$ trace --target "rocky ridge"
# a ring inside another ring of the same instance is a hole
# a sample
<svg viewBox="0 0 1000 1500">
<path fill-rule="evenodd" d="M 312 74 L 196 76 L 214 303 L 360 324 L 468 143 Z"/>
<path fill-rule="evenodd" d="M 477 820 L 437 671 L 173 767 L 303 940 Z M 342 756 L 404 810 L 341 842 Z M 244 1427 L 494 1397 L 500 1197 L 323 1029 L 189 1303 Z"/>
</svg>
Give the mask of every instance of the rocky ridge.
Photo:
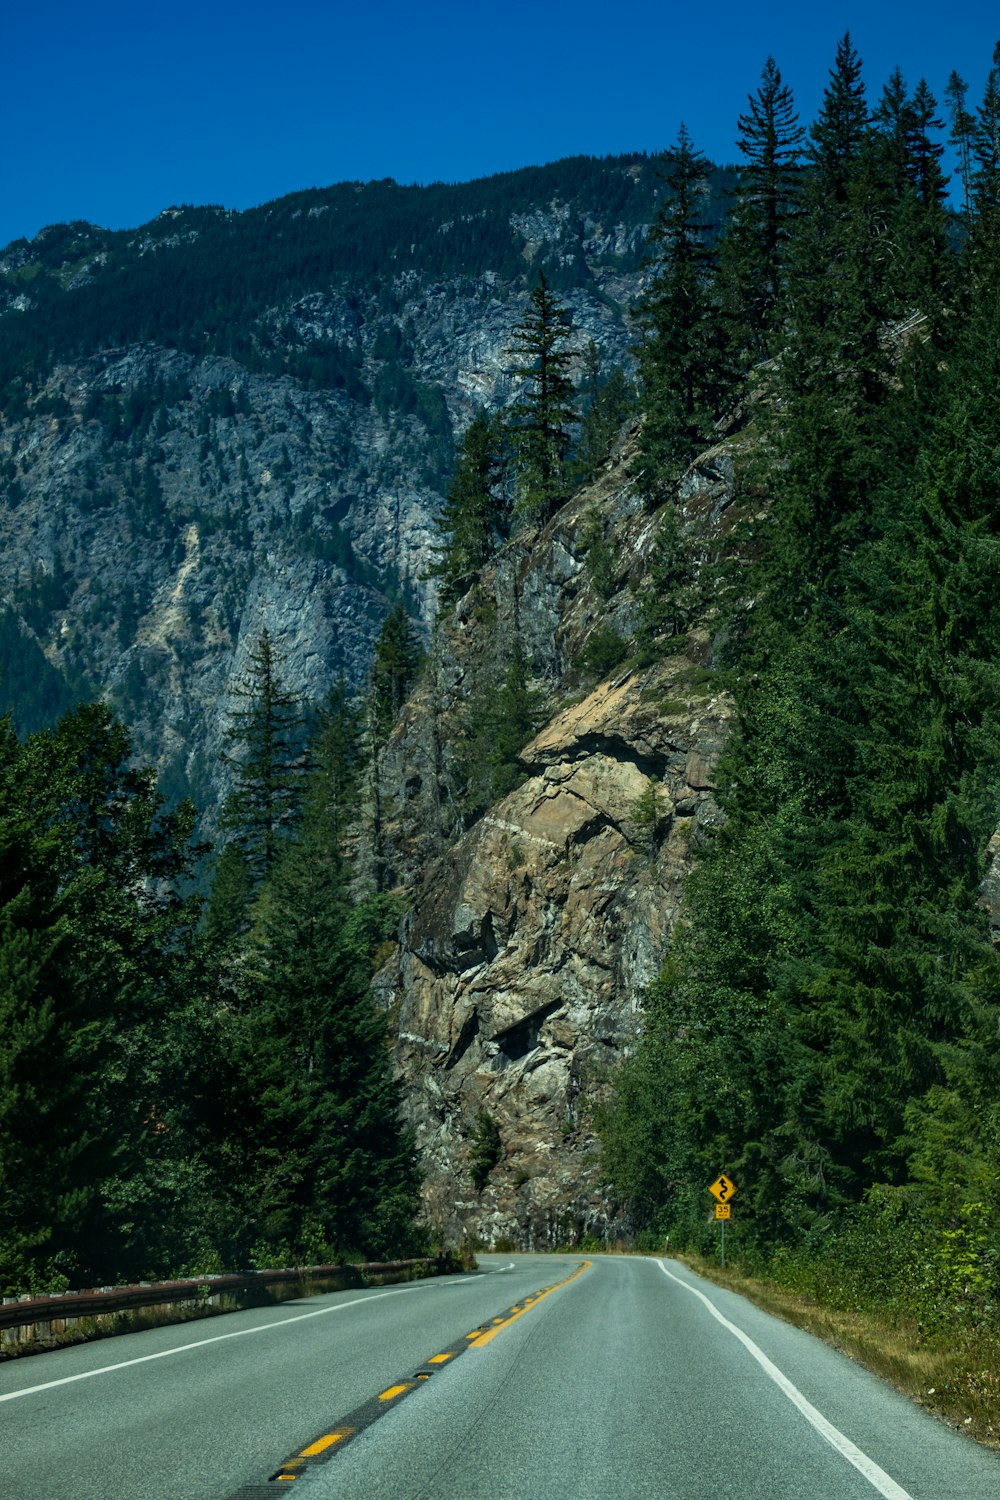
<svg viewBox="0 0 1000 1500">
<path fill-rule="evenodd" d="M 719 823 L 714 771 L 733 716 L 729 698 L 714 685 L 710 628 L 691 631 L 684 651 L 644 668 L 627 662 L 604 681 L 589 686 L 574 664 L 591 631 L 610 622 L 626 637 L 635 629 L 636 599 L 662 512 L 650 513 L 626 447 L 593 486 L 566 505 L 544 530 L 517 537 L 438 632 L 430 674 L 408 705 L 386 752 L 386 781 L 405 788 L 389 822 L 399 876 L 417 886 L 398 950 L 379 976 L 377 989 L 395 1017 L 397 1063 L 426 1178 L 425 1212 L 438 1235 L 543 1248 L 584 1233 L 613 1234 L 618 1210 L 602 1187 L 591 1105 L 601 1095 L 613 1066 L 638 1035 L 641 990 L 656 976 L 681 905 L 694 851 Z M 555 712 L 521 753 L 524 781 L 463 833 L 449 839 L 447 727 L 476 668 L 476 657 L 516 630 Z M 733 519 L 735 492 L 733 451 L 723 444 L 687 472 L 672 497 L 694 551 L 707 557 Z M 603 598 L 587 574 L 587 546 L 600 525 L 616 559 L 614 589 Z M 471 1170 L 477 1129 L 485 1115 L 500 1129 L 499 1157 L 480 1193 Z M 657 803 L 653 823 L 640 807 L 653 789 Z"/>
<path fill-rule="evenodd" d="M 149 340 L 56 362 L 19 405 L 9 400 L 0 425 L 0 605 L 13 612 L 27 652 L 37 648 L 73 690 L 106 695 L 134 728 L 139 752 L 158 767 L 169 791 L 213 806 L 226 789 L 218 752 L 233 693 L 263 625 L 273 635 L 291 687 L 317 701 L 340 672 L 361 686 L 390 595 L 401 588 L 426 629 L 435 611 L 434 586 L 427 578 L 454 442 L 478 410 L 500 408 L 515 398 L 509 352 L 512 332 L 525 313 L 536 264 L 577 264 L 577 285 L 567 288 L 579 351 L 593 338 L 607 368 L 630 361 L 627 309 L 638 293 L 643 225 L 615 224 L 597 205 L 582 215 L 556 206 L 512 215 L 506 232 L 524 270 L 514 279 L 487 268 L 444 277 L 402 269 L 388 285 L 360 288 L 334 275 L 317 277 L 316 289 L 272 305 L 257 321 L 253 338 L 276 359 L 323 361 L 350 350 L 354 381 L 339 388 L 220 355 Z M 54 272 L 66 298 L 91 290 L 94 277 L 113 275 L 112 238 L 86 226 L 63 226 L 0 256 L 0 286 L 8 319 L 30 313 L 36 261 L 47 235 L 60 243 Z M 204 231 L 207 211 L 175 211 L 136 236 L 130 252 L 164 267 Z"/>
</svg>

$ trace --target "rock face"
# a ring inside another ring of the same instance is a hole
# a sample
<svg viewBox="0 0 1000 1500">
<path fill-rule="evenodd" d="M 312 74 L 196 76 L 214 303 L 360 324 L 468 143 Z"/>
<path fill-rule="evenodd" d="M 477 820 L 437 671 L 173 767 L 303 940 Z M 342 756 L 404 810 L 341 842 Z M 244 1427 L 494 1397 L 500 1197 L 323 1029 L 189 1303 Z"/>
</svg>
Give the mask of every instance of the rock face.
<svg viewBox="0 0 1000 1500">
<path fill-rule="evenodd" d="M 57 226 L 0 254 L 0 322 L 26 343 L 25 367 L 0 360 L 0 607 L 12 611 L 22 635 L 75 690 L 106 695 L 134 729 L 139 753 L 160 768 L 169 790 L 211 807 L 226 790 L 218 750 L 233 691 L 263 625 L 271 630 L 291 688 L 317 701 L 341 672 L 360 687 L 390 596 L 401 588 L 426 630 L 434 617 L 434 519 L 449 481 L 454 443 L 477 411 L 502 407 L 517 397 L 509 350 L 540 265 L 559 275 L 579 355 L 593 338 L 606 368 L 631 364 L 628 310 L 640 290 L 645 239 L 659 186 L 654 164 L 640 158 L 561 168 L 440 191 L 342 185 L 237 216 L 210 209 L 171 209 L 140 231 L 113 235 L 86 225 Z M 220 296 L 204 260 L 242 255 L 257 269 L 232 325 L 212 323 Z M 150 320 L 176 337 L 109 343 L 106 326 L 149 326 Z M 140 303 L 139 314 L 117 320 L 118 282 Z M 205 306 L 175 311 L 177 281 Z M 349 214 L 357 234 L 330 232 Z M 36 315 L 55 331 L 33 335 Z M 371 247 L 354 267 L 358 239 Z"/>
<path fill-rule="evenodd" d="M 501 1237 L 532 1248 L 550 1245 L 570 1233 L 606 1231 L 612 1209 L 601 1194 L 589 1104 L 636 1032 L 638 996 L 658 970 L 681 900 L 694 842 L 720 818 L 712 797 L 712 768 L 725 734 L 729 706 L 717 697 L 673 703 L 663 716 L 657 699 L 678 693 L 687 662 L 607 682 L 552 721 L 522 754 L 533 774 L 485 816 L 433 869 L 406 923 L 400 969 L 399 1056 L 428 1185 L 427 1212 L 445 1237 L 471 1231 L 490 1243 Z M 500 1124 L 503 1154 L 483 1195 L 474 1192 L 467 1152 L 481 1110 Z M 653 780 L 660 798 L 660 828 L 647 830 L 636 821 L 636 807 Z"/>
<path fill-rule="evenodd" d="M 659 520 L 644 505 L 626 455 L 539 532 L 515 540 L 439 634 L 434 677 L 411 702 L 389 749 L 391 785 L 408 765 L 412 795 L 397 808 L 393 831 L 401 866 L 408 869 L 406 849 L 419 846 L 424 875 L 402 929 L 401 947 L 377 982 L 398 1028 L 397 1060 L 426 1178 L 426 1212 L 438 1234 L 541 1248 L 582 1233 L 613 1233 L 616 1209 L 603 1190 L 591 1107 L 640 1026 L 640 993 L 659 971 L 695 849 L 722 820 L 714 797 L 715 769 L 732 718 L 729 700 L 712 687 L 709 631 L 691 631 L 685 650 L 643 670 L 631 664 L 582 693 L 574 660 L 597 622 L 616 622 L 624 635 L 634 624 L 638 589 Z M 440 755 L 440 734 L 488 642 L 472 623 L 486 614 L 501 635 L 515 624 L 556 712 L 520 754 L 525 780 L 447 847 L 449 763 Z M 731 455 L 719 449 L 687 473 L 675 499 L 692 543 L 705 549 L 725 526 L 733 498 Z M 593 538 L 596 522 L 612 545 L 617 569 L 612 597 L 600 598 L 587 574 L 585 537 Z M 471 1175 L 473 1141 L 483 1113 L 500 1127 L 500 1158 L 480 1193 Z"/>
<path fill-rule="evenodd" d="M 462 188 L 408 195 L 391 184 L 351 185 L 244 216 L 174 209 L 131 238 L 67 225 L 0 255 L 0 320 L 64 317 L 73 333 L 56 359 L 39 344 L 20 372 L 0 355 L 0 639 L 28 645 L 79 691 L 106 694 L 134 729 L 139 754 L 159 767 L 166 792 L 216 806 L 227 789 L 218 754 L 238 683 L 264 625 L 272 635 L 288 686 L 317 701 L 340 672 L 362 685 L 389 595 L 402 588 L 429 639 L 428 667 L 379 756 L 374 804 L 358 837 L 363 867 L 412 903 L 376 987 L 397 1028 L 396 1060 L 426 1175 L 426 1215 L 440 1235 L 545 1247 L 571 1234 L 614 1229 L 616 1209 L 602 1188 L 591 1107 L 640 1025 L 641 990 L 658 972 L 695 850 L 721 820 L 712 792 L 732 710 L 712 677 L 711 619 L 689 631 L 683 648 L 643 668 L 629 658 L 652 549 L 665 512 L 651 509 L 628 434 L 591 487 L 576 494 L 542 529 L 523 528 L 439 625 L 429 567 L 455 438 L 477 411 L 515 401 L 508 350 L 542 264 L 573 314 L 579 353 L 592 338 L 607 368 L 630 363 L 629 309 L 642 288 L 644 243 L 659 189 L 654 163 L 625 163 L 572 163 L 526 176 L 534 187 L 513 203 L 511 182 Z M 545 721 L 522 751 L 519 784 L 488 809 L 469 795 L 468 722 L 503 682 L 515 641 L 545 702 Z M 169 338 L 110 341 L 94 311 L 115 322 L 107 287 L 155 287 L 183 262 L 212 297 Z M 698 565 L 711 555 L 734 510 L 734 444 L 721 443 L 690 469 L 669 496 Z M 214 311 L 230 295 L 228 275 L 216 284 L 205 243 L 234 258 L 244 220 L 257 226 L 247 245 L 260 278 L 277 255 L 282 278 L 231 326 Z M 499 1131 L 499 1155 L 479 1191 L 470 1170 L 473 1140 L 486 1115 Z M 330 246 L 381 262 L 366 278 L 332 264 Z M 358 230 L 317 245 L 309 237 L 341 215 Z M 79 353 L 76 309 L 89 309 L 96 345 Z M 366 220 L 367 203 L 380 205 L 377 232 Z"/>
</svg>

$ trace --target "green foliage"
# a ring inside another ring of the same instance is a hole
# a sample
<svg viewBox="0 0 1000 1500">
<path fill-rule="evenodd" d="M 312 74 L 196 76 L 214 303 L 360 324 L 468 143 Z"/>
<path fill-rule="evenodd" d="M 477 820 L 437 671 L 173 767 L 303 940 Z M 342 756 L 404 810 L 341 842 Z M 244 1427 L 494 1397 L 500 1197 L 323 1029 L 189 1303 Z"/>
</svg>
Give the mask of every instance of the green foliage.
<svg viewBox="0 0 1000 1500">
<path fill-rule="evenodd" d="M 197 1026 L 191 1014 L 182 953 L 192 942 L 197 909 L 179 893 L 191 867 L 192 808 L 165 814 L 151 773 L 133 767 L 128 735 L 103 705 L 86 705 L 20 743 L 3 724 L 0 914 L 0 1281 L 7 1292 L 75 1282 L 85 1284 L 147 1273 L 150 1266 L 182 1259 L 195 1238 L 205 1163 L 195 1118 Z"/>
<path fill-rule="evenodd" d="M 738 727 L 720 771 L 725 822 L 701 853 L 661 977 L 644 998 L 644 1033 L 599 1118 L 607 1171 L 630 1206 L 637 1226 L 707 1250 L 704 1186 L 723 1168 L 739 1183 L 740 1253 L 777 1279 L 840 1305 L 893 1307 L 933 1335 L 994 1317 L 1000 1288 L 996 1039 L 1000 962 L 979 907 L 983 852 L 1000 819 L 1000 641 L 992 599 L 1000 538 L 996 501 L 1000 436 L 992 392 L 1000 375 L 996 255 L 971 256 L 961 295 L 947 303 L 965 271 L 943 232 L 936 106 L 924 83 L 910 93 L 895 74 L 870 120 L 857 56 L 845 38 L 815 127 L 797 218 L 788 223 L 776 311 L 782 346 L 767 392 L 777 399 L 757 453 L 767 510 L 742 531 L 719 639 L 736 697 Z M 663 586 L 647 594 L 648 619 L 671 592 L 672 538 L 667 536 Z M 890 332 L 917 304 L 924 315 L 910 344 Z M 950 89 L 960 131 L 963 87 Z"/>
<path fill-rule="evenodd" d="M 780 343 L 778 312 L 784 285 L 786 251 L 799 205 L 802 143 L 806 133 L 799 123 L 791 92 L 772 57 L 767 58 L 757 93 L 748 97 L 748 112 L 739 116 L 739 148 L 746 161 L 737 180 L 734 205 L 726 226 L 720 253 L 721 297 L 735 347 L 742 359 L 753 360 L 769 357 Z"/>
<path fill-rule="evenodd" d="M 668 826 L 670 811 L 667 795 L 655 777 L 648 777 L 643 791 L 632 805 L 628 821 L 637 845 L 646 855 L 654 855 Z"/>
<path fill-rule="evenodd" d="M 529 685 L 527 660 L 520 642 L 516 641 L 509 657 L 500 686 L 488 676 L 477 684 L 467 706 L 465 732 L 456 749 L 463 809 L 467 821 L 471 821 L 493 803 L 505 796 L 523 781 L 527 773 L 519 758 L 520 752 L 546 718 L 542 691 Z"/>
<path fill-rule="evenodd" d="M 658 249 L 651 284 L 636 309 L 642 340 L 637 349 L 642 386 L 643 425 L 640 440 L 647 490 L 653 494 L 670 470 L 689 460 L 709 432 L 731 384 L 722 318 L 709 278 L 715 255 L 709 242 L 705 185 L 709 166 L 683 126 L 663 176 L 671 194 L 664 201 L 651 236 Z"/>
<path fill-rule="evenodd" d="M 531 294 L 526 316 L 514 333 L 511 353 L 517 362 L 510 372 L 527 384 L 513 412 L 518 490 L 517 511 L 532 522 L 543 524 L 568 494 L 569 460 L 573 429 L 578 419 L 575 392 L 568 372 L 573 353 L 565 343 L 572 330 L 571 314 L 553 296 L 543 271 L 539 271 L 538 280 Z"/>
<path fill-rule="evenodd" d="M 440 578 L 440 601 L 446 604 L 456 600 L 495 553 L 498 545 L 509 533 L 509 508 L 506 485 L 508 435 L 501 419 L 480 413 L 472 421 L 461 444 L 453 478 L 442 510 L 436 519 L 442 538 L 430 576 Z"/>
<path fill-rule="evenodd" d="M 578 669 L 587 678 L 599 680 L 609 675 L 628 655 L 630 643 L 612 625 L 597 625 L 589 635 L 575 662 Z"/>
<path fill-rule="evenodd" d="M 599 513 L 595 510 L 587 519 L 581 539 L 585 552 L 585 564 L 590 582 L 601 599 L 608 599 L 615 590 L 615 574 L 613 553 L 605 537 Z"/>
<path fill-rule="evenodd" d="M 374 648 L 373 662 L 369 678 L 369 692 L 372 721 L 376 742 L 382 742 L 387 738 L 393 723 L 417 677 L 423 658 L 421 645 L 408 615 L 404 601 L 400 597 L 391 607 Z"/>
<path fill-rule="evenodd" d="M 287 836 L 300 812 L 302 784 L 306 769 L 303 744 L 306 719 L 300 697 L 288 689 L 281 679 L 278 659 L 268 630 L 264 628 L 250 655 L 244 675 L 232 692 L 245 705 L 232 714 L 225 735 L 227 748 L 226 758 L 234 773 L 235 786 L 223 810 L 222 826 L 240 846 L 256 882 L 271 872 L 277 857 L 281 840 Z"/>
<path fill-rule="evenodd" d="M 26 734 L 51 725 L 72 705 L 76 696 L 64 677 L 49 663 L 37 642 L 22 626 L 14 610 L 0 609 L 0 710 L 10 713 L 15 727 L 19 733 Z"/>
<path fill-rule="evenodd" d="M 637 655 L 640 665 L 649 665 L 659 656 L 683 646 L 684 633 L 697 613 L 702 600 L 702 593 L 695 572 L 689 548 L 681 533 L 676 511 L 669 505 L 663 509 L 638 598 L 640 615 L 636 638 Z"/>
<path fill-rule="evenodd" d="M 384 895 L 357 892 L 350 852 L 365 769 L 363 713 L 340 680 L 318 712 L 298 793 L 299 807 L 262 882 L 224 850 L 204 927 L 213 991 L 227 998 L 220 1019 L 218 1065 L 212 1099 L 212 1128 L 222 1168 L 208 1219 L 212 1240 L 225 1262 L 260 1265 L 315 1262 L 358 1253 L 379 1257 L 422 1248 L 415 1222 L 418 1184 L 411 1141 L 400 1126 L 398 1089 L 391 1075 L 385 1016 L 376 1009 L 368 986 L 378 953 L 399 922 L 398 903 Z"/>
<path fill-rule="evenodd" d="M 481 1109 L 477 1117 L 475 1130 L 472 1137 L 470 1153 L 470 1175 L 477 1191 L 481 1193 L 486 1185 L 492 1172 L 502 1159 L 503 1151 L 501 1132 L 497 1121 L 486 1111 Z"/>
<path fill-rule="evenodd" d="M 585 377 L 581 392 L 583 408 L 572 464 L 574 475 L 582 484 L 592 480 L 611 453 L 625 423 L 637 413 L 636 393 L 618 366 L 604 379 L 602 375 L 598 350 L 591 339 L 586 354 Z"/>
</svg>

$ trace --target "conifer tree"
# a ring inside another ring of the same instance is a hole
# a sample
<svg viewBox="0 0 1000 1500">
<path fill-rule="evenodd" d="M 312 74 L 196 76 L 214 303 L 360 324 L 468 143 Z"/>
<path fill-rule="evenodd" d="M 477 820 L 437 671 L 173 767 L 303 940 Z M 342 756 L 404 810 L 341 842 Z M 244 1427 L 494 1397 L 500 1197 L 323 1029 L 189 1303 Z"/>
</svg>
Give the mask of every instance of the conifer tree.
<svg viewBox="0 0 1000 1500">
<path fill-rule="evenodd" d="M 166 815 L 152 773 L 134 766 L 130 738 L 103 704 L 80 706 L 54 726 L 17 743 L 5 721 L 0 727 L 0 1146 L 0 1280 L 5 1290 L 47 1289 L 62 1277 L 84 1284 L 143 1274 L 195 1251 L 201 1143 L 192 1116 L 192 1060 L 197 1051 L 187 1017 L 184 954 L 193 941 L 195 903 L 181 899 L 177 883 L 190 875 L 192 808 Z"/>
<path fill-rule="evenodd" d="M 524 775 L 518 753 L 537 731 L 544 718 L 542 695 L 538 689 L 529 685 L 528 662 L 521 642 L 516 640 L 507 655 L 499 687 L 495 675 L 478 684 L 470 698 L 465 738 L 456 754 L 463 790 L 462 797 L 466 819 L 471 820 L 518 785 Z"/>
<path fill-rule="evenodd" d="M 442 539 L 437 560 L 430 570 L 430 576 L 440 578 L 440 601 L 446 604 L 454 601 L 489 560 L 508 529 L 507 498 L 503 491 L 505 434 L 499 418 L 491 418 L 485 413 L 479 413 L 470 424 L 462 441 L 453 478 L 443 507 L 436 520 Z"/>
<path fill-rule="evenodd" d="M 810 129 L 808 155 L 819 193 L 837 205 L 846 204 L 850 182 L 855 174 L 866 134 L 869 116 L 862 74 L 862 64 L 848 32 L 838 44 L 834 64 L 817 119 Z"/>
<path fill-rule="evenodd" d="M 697 609 L 698 590 L 689 550 L 682 537 L 674 507 L 668 503 L 664 508 L 656 538 L 653 544 L 639 597 L 639 624 L 636 634 L 637 655 L 641 664 L 648 665 L 664 652 L 680 649 L 687 629 Z"/>
<path fill-rule="evenodd" d="M 760 359 L 773 351 L 778 307 L 783 284 L 785 256 L 791 226 L 798 210 L 804 130 L 796 112 L 791 88 L 785 82 L 772 56 L 767 58 L 757 92 L 748 97 L 748 110 L 740 115 L 738 146 L 745 160 L 739 175 L 733 207 L 721 250 L 720 277 L 726 310 L 733 323 L 737 347 Z"/>
<path fill-rule="evenodd" d="M 369 989 L 374 947 L 393 929 L 397 915 L 390 901 L 368 897 L 355 906 L 348 891 L 352 873 L 345 844 L 361 771 L 360 715 L 340 684 L 325 705 L 312 743 L 302 822 L 283 848 L 257 905 L 253 938 L 255 999 L 246 1030 L 247 1066 L 253 1073 L 256 1113 L 248 1131 L 254 1187 L 250 1208 L 261 1241 L 275 1256 L 324 1257 L 335 1253 L 398 1254 L 414 1242 L 417 1182 L 411 1143 L 399 1124 L 399 1092 L 392 1078 L 384 1017 L 378 1012 Z"/>
<path fill-rule="evenodd" d="M 577 478 L 584 483 L 592 479 L 609 456 L 623 425 L 635 408 L 634 393 L 620 367 L 615 367 L 606 379 L 602 378 L 600 354 L 594 341 L 590 340 L 585 355 L 585 373 L 581 392 L 583 411 L 572 467 Z"/>
<path fill-rule="evenodd" d="M 422 658 L 420 642 L 408 616 L 405 604 L 400 597 L 391 607 L 375 645 L 373 663 L 369 677 L 369 686 L 373 732 L 378 743 L 384 741 L 416 678 Z"/>
<path fill-rule="evenodd" d="M 245 705 L 232 712 L 225 736 L 227 748 L 225 759 L 234 771 L 235 786 L 226 803 L 221 824 L 243 852 L 256 884 L 273 869 L 282 838 L 288 835 L 301 811 L 301 792 L 306 766 L 303 747 L 306 719 L 301 698 L 287 687 L 281 677 L 279 658 L 266 626 L 251 651 L 243 676 L 232 692 Z"/>
<path fill-rule="evenodd" d="M 651 236 L 658 250 L 650 286 L 636 309 L 643 338 L 637 350 L 642 386 L 643 426 L 640 441 L 648 489 L 655 489 L 664 471 L 690 458 L 718 415 L 727 384 L 722 323 L 708 280 L 713 261 L 703 215 L 708 164 L 683 125 L 663 176 L 669 191 Z"/>
<path fill-rule="evenodd" d="M 968 84 L 952 69 L 945 90 L 945 99 L 949 108 L 951 123 L 950 140 L 958 152 L 959 172 L 963 193 L 963 207 L 967 223 L 971 214 L 971 144 L 976 118 L 967 110 Z"/>
<path fill-rule="evenodd" d="M 971 141 L 973 163 L 972 180 L 972 196 L 974 216 L 974 244 L 981 260 L 995 255 L 1000 238 L 1000 42 L 994 51 L 994 65 L 989 72 L 982 103 L 978 108 Z"/>
<path fill-rule="evenodd" d="M 573 327 L 570 311 L 558 302 L 541 269 L 524 319 L 513 334 L 511 353 L 516 361 L 510 372 L 525 384 L 513 411 L 518 487 L 517 511 L 532 523 L 544 523 L 569 493 L 568 463 L 574 427 L 578 419 L 574 386 L 569 372 L 573 354 L 567 343 Z"/>
<path fill-rule="evenodd" d="M 899 68 L 895 69 L 872 116 L 873 134 L 868 146 L 867 172 L 863 167 L 851 192 L 851 204 L 863 208 L 862 195 L 865 191 L 877 208 L 884 198 L 884 211 L 897 252 L 896 284 L 915 310 L 936 319 L 947 297 L 952 261 L 948 243 L 948 224 L 945 204 L 947 181 L 939 165 L 945 147 L 934 135 L 943 125 L 936 112 L 937 103 L 923 78 L 910 97 Z"/>
</svg>

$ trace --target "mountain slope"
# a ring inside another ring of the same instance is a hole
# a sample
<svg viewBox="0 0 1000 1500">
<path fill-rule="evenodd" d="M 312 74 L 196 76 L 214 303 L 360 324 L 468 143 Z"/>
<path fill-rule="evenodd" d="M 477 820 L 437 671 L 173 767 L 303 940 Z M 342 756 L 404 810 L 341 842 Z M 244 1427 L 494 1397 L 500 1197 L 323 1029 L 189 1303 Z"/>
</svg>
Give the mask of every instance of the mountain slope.
<svg viewBox="0 0 1000 1500">
<path fill-rule="evenodd" d="M 232 689 L 264 624 L 271 630 L 293 688 L 316 700 L 341 670 L 356 686 L 364 679 L 387 598 L 401 588 L 424 623 L 434 614 L 433 587 L 425 581 L 457 436 L 478 409 L 502 407 L 514 397 L 508 348 L 540 266 L 572 311 L 580 350 L 593 338 L 607 369 L 629 360 L 628 308 L 639 290 L 646 232 L 661 188 L 655 161 L 640 156 L 596 161 L 584 158 L 458 187 L 400 188 L 393 183 L 351 184 L 295 196 L 244 214 L 173 208 L 139 231 L 110 233 L 84 225 L 56 226 L 0 255 L 0 520 L 6 543 L 0 562 L 0 592 L 15 662 L 5 699 L 24 728 L 46 719 L 46 701 L 24 689 L 25 664 L 41 651 L 64 685 L 55 696 L 102 692 L 135 725 L 140 751 L 163 771 L 168 789 L 211 806 L 225 790 L 217 756 Z"/>
</svg>

